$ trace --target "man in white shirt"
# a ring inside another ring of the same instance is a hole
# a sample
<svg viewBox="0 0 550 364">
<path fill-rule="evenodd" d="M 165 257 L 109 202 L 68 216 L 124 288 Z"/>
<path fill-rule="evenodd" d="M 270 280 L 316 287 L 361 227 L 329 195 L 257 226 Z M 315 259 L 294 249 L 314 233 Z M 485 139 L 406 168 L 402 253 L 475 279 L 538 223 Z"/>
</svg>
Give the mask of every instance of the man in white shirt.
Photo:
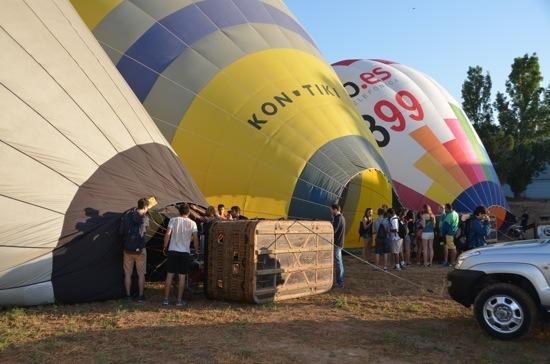
<svg viewBox="0 0 550 364">
<path fill-rule="evenodd" d="M 186 305 L 182 300 L 185 285 L 185 280 L 186 276 L 189 272 L 191 263 L 190 257 L 191 245 L 192 240 L 196 251 L 200 251 L 199 247 L 198 232 L 197 226 L 195 222 L 189 218 L 190 208 L 188 204 L 183 204 L 178 206 L 179 216 L 170 219 L 164 239 L 164 245 L 163 250 L 167 257 L 167 275 L 165 285 L 165 296 L 163 304 L 168 306 L 169 302 L 169 296 L 174 274 L 178 274 L 178 289 L 176 306 L 180 307 Z"/>
<path fill-rule="evenodd" d="M 399 217 L 395 213 L 394 208 L 390 208 L 386 211 L 389 217 L 390 227 L 391 251 L 394 256 L 394 260 L 396 264 L 395 269 L 399 271 L 402 269 L 399 263 L 399 254 L 401 251 L 403 239 L 399 235 Z"/>
</svg>

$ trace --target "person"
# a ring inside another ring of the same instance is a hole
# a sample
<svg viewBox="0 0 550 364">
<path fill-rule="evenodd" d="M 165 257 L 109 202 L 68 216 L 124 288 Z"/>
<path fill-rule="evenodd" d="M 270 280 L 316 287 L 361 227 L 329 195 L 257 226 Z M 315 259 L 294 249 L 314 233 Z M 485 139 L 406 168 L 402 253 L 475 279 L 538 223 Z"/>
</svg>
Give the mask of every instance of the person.
<svg viewBox="0 0 550 364">
<path fill-rule="evenodd" d="M 249 219 L 245 216 L 241 215 L 241 210 L 239 206 L 232 206 L 230 212 L 231 220 L 247 220 Z"/>
<path fill-rule="evenodd" d="M 336 283 L 339 288 L 344 288 L 344 268 L 342 256 L 342 250 L 344 246 L 345 224 L 345 219 L 341 212 L 341 207 L 337 204 L 332 204 L 331 208 L 332 218 L 332 223 L 334 231 L 334 243 L 335 247 L 334 254 L 334 263 L 335 267 Z"/>
<path fill-rule="evenodd" d="M 374 231 L 376 235 L 375 242 L 375 265 L 380 267 L 380 255 L 383 255 L 384 263 L 383 270 L 387 272 L 388 260 L 388 255 L 390 252 L 389 229 L 389 225 L 384 208 L 379 208 L 377 212 L 378 218 L 374 221 L 373 225 Z"/>
<path fill-rule="evenodd" d="M 417 248 L 416 259 L 418 265 L 422 265 L 421 256 L 423 257 L 425 253 L 423 252 L 422 237 L 423 228 L 422 221 L 422 212 L 421 210 L 416 213 L 415 228 L 415 240 Z"/>
<path fill-rule="evenodd" d="M 167 255 L 167 274 L 165 284 L 165 288 L 164 305 L 168 305 L 170 291 L 174 275 L 178 273 L 178 284 L 177 301 L 176 306 L 180 307 L 186 304 L 182 299 L 185 286 L 185 280 L 186 276 L 189 272 L 191 264 L 190 256 L 191 250 L 191 242 L 193 242 L 196 253 L 200 251 L 197 226 L 195 222 L 189 218 L 190 208 L 188 204 L 178 204 L 179 217 L 170 218 L 164 240 L 163 252 Z"/>
<path fill-rule="evenodd" d="M 445 240 L 444 255 L 444 266 L 454 266 L 457 254 L 455 242 L 455 237 L 458 231 L 458 227 L 460 219 L 458 213 L 454 211 L 450 203 L 445 203 L 445 211 L 446 213 L 442 223 L 442 234 Z"/>
<path fill-rule="evenodd" d="M 207 244 L 208 238 L 208 232 L 213 222 L 218 220 L 222 220 L 220 216 L 216 211 L 215 207 L 210 205 L 207 208 L 205 215 L 200 220 L 199 236 L 200 244 L 202 251 L 200 252 L 204 255 Z"/>
<path fill-rule="evenodd" d="M 478 206 L 474 211 L 473 215 L 467 223 L 466 232 L 466 236 L 468 248 L 472 249 L 484 246 L 487 244 L 486 239 L 489 234 L 490 230 L 489 219 L 486 208 L 483 206 Z"/>
<path fill-rule="evenodd" d="M 525 239 L 525 234 L 527 233 L 529 216 L 527 209 L 528 208 L 524 208 L 523 210 L 523 214 L 521 215 L 520 224 L 522 229 L 522 233 L 520 234 L 520 238 L 523 239 Z"/>
<path fill-rule="evenodd" d="M 422 241 L 422 248 L 424 256 L 424 266 L 429 268 L 432 264 L 434 252 L 433 246 L 434 238 L 435 217 L 430 206 L 426 204 L 424 204 L 421 216 L 422 233 L 421 237 Z"/>
<path fill-rule="evenodd" d="M 360 240 L 363 244 L 363 259 L 368 261 L 368 254 L 372 246 L 373 230 L 373 213 L 372 208 L 367 208 L 364 213 L 364 215 L 360 222 L 359 229 L 359 234 Z"/>
<path fill-rule="evenodd" d="M 415 219 L 414 215 L 414 211 L 408 210 L 404 216 L 404 223 L 406 223 L 408 232 L 407 236 L 404 240 L 404 258 L 406 265 L 411 265 L 411 252 L 416 245 Z"/>
<path fill-rule="evenodd" d="M 400 219 L 395 212 L 393 208 L 389 208 L 387 211 L 387 215 L 389 220 L 390 234 L 390 239 L 391 243 L 390 248 L 393 255 L 395 264 L 395 268 L 397 271 L 401 271 L 402 265 L 400 262 L 399 258 L 402 247 L 403 240 L 399 235 L 399 221 Z"/>
<path fill-rule="evenodd" d="M 443 226 L 443 222 L 446 216 L 445 205 L 438 205 L 438 211 L 435 217 L 436 221 L 434 231 L 434 257 L 440 259 L 444 256 L 446 248 L 445 243 L 445 238 L 442 230 Z"/>
<path fill-rule="evenodd" d="M 138 302 L 142 302 L 145 300 L 144 291 L 147 255 L 146 250 L 145 233 L 149 224 L 149 220 L 147 214 L 149 207 L 149 200 L 146 198 L 140 198 L 137 202 L 137 207 L 130 210 L 123 217 L 121 223 L 120 231 L 123 238 L 124 246 L 123 259 L 124 283 L 127 301 L 131 301 L 131 278 L 135 266 L 138 277 L 138 289 L 139 291 Z"/>
<path fill-rule="evenodd" d="M 217 206 L 218 212 L 218 214 L 217 214 L 221 220 L 230 220 L 231 218 L 230 214 L 229 214 L 225 211 L 225 207 L 224 204 L 220 204 Z"/>
</svg>

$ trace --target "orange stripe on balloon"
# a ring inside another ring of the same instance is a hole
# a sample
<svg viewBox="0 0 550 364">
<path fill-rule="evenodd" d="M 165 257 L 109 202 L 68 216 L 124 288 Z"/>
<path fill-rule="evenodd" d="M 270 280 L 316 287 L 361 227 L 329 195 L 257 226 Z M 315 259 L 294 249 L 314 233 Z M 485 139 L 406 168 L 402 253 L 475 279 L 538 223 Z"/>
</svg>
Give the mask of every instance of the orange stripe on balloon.
<svg viewBox="0 0 550 364">
<path fill-rule="evenodd" d="M 448 150 L 442 145 L 437 137 L 428 126 L 423 126 L 410 134 L 412 138 L 416 141 L 444 167 L 454 178 L 459 185 L 464 189 L 466 189 L 471 186 L 471 182 Z"/>
<path fill-rule="evenodd" d="M 500 206 L 494 205 L 495 206 L 490 206 L 488 209 L 489 214 L 495 216 L 496 218 L 496 227 L 498 231 L 506 219 L 507 212 L 504 208 Z"/>
</svg>

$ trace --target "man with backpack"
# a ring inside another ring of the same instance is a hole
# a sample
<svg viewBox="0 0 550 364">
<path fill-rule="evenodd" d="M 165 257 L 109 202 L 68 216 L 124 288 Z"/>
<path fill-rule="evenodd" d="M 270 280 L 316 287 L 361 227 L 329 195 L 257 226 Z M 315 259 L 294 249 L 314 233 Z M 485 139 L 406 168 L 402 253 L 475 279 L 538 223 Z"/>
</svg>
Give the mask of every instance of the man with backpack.
<svg viewBox="0 0 550 364">
<path fill-rule="evenodd" d="M 395 265 L 395 269 L 399 271 L 404 267 L 403 261 L 401 265 L 400 263 L 399 256 L 401 252 L 402 247 L 403 239 L 400 235 L 400 225 L 401 227 L 401 234 L 403 234 L 403 224 L 395 213 L 394 208 L 390 208 L 387 210 L 387 214 L 389 217 L 390 229 L 391 251 L 394 257 Z"/>
<path fill-rule="evenodd" d="M 379 208 L 377 212 L 379 217 L 375 220 L 373 225 L 376 236 L 375 241 L 375 262 L 376 266 L 379 266 L 380 255 L 383 254 L 384 258 L 384 265 L 383 267 L 384 271 L 387 271 L 388 261 L 388 255 L 390 252 L 390 245 L 389 232 L 390 228 L 388 219 L 386 217 L 386 212 L 383 208 Z"/>
<path fill-rule="evenodd" d="M 149 207 L 149 201 L 145 198 L 140 198 L 137 203 L 137 208 L 134 208 L 124 214 L 121 223 L 120 232 L 122 236 L 124 245 L 123 261 L 124 275 L 124 283 L 127 301 L 131 301 L 131 279 L 133 271 L 135 265 L 138 276 L 138 283 L 139 291 L 138 302 L 145 301 L 144 290 L 147 256 L 145 246 L 145 233 L 149 224 L 149 220 L 146 215 Z"/>
</svg>

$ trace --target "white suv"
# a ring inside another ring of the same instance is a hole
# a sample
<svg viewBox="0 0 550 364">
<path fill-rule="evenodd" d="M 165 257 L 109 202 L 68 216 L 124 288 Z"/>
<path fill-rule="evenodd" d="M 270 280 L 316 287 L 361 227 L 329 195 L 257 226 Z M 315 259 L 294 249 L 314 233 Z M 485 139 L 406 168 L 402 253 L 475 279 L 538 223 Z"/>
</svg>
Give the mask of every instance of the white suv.
<svg viewBox="0 0 550 364">
<path fill-rule="evenodd" d="M 448 274 L 448 292 L 453 299 L 467 307 L 474 305 L 474 313 L 481 327 L 491 335 L 500 339 L 513 339 L 527 334 L 535 323 L 542 319 L 548 319 L 550 315 L 550 239 L 538 239 L 494 244 L 465 252 L 459 256 L 455 269 Z"/>
</svg>

